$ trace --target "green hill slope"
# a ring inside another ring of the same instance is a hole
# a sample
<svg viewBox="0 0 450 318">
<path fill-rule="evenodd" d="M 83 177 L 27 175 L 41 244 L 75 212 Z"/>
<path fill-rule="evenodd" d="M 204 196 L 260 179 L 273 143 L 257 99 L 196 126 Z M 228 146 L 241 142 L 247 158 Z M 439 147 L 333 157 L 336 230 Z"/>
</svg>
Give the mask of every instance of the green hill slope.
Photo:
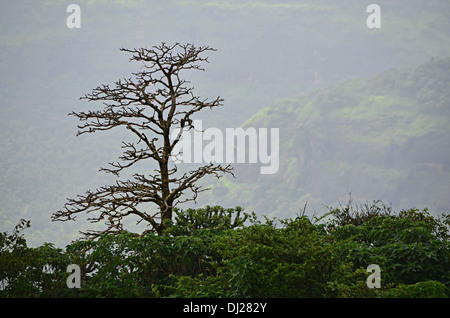
<svg viewBox="0 0 450 318">
<path fill-rule="evenodd" d="M 249 208 L 275 215 L 291 215 L 304 206 L 307 200 L 311 209 L 323 210 L 320 205 L 325 204 L 338 205 L 338 200 L 347 201 L 349 192 L 358 201 L 380 199 L 397 207 L 427 207 L 436 212 L 448 211 L 450 198 L 450 58 L 433 60 L 417 67 L 407 67 L 390 70 L 366 80 L 349 81 L 332 87 L 315 91 L 297 98 L 284 99 L 258 113 L 246 123 L 245 127 L 280 127 L 280 167 L 278 173 L 273 175 L 260 175 L 258 165 L 244 164 L 238 167 L 235 180 L 227 180 L 222 187 L 216 188 L 217 193 L 225 193 L 230 203 L 237 202 Z"/>
</svg>

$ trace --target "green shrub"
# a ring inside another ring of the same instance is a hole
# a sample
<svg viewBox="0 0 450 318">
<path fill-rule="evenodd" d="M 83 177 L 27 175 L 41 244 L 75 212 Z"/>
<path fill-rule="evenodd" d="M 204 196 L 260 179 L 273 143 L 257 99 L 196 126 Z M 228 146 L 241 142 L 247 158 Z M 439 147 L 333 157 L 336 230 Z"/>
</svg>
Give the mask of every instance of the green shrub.
<svg viewBox="0 0 450 318">
<path fill-rule="evenodd" d="M 242 208 L 226 209 L 217 206 L 176 212 L 175 222 L 170 222 L 164 235 L 148 234 L 140 236 L 124 231 L 115 235 L 103 235 L 97 240 L 81 240 L 68 245 L 64 250 L 47 243 L 35 248 L 29 248 L 20 232 L 29 226 L 29 222 L 22 220 L 11 235 L 0 233 L 0 297 L 347 297 L 449 297 L 449 242 L 448 217 L 434 218 L 427 211 L 409 210 L 396 214 L 375 204 L 353 214 L 356 209 L 348 208 L 331 210 L 323 224 L 320 219 L 312 220 L 305 216 L 281 220 L 270 219 L 258 220 L 254 214 L 243 213 Z M 81 289 L 69 289 L 65 283 L 69 275 L 66 271 L 68 264 L 78 264 L 81 270 Z M 369 264 L 378 264 L 381 269 L 381 288 L 367 288 L 366 281 L 368 274 L 365 270 Z"/>
<path fill-rule="evenodd" d="M 419 282 L 414 284 L 407 285 L 403 284 L 399 284 L 398 286 L 379 293 L 378 297 L 395 298 L 448 298 L 448 288 L 442 283 L 438 281 L 434 281 L 430 280 L 430 281 Z"/>
</svg>

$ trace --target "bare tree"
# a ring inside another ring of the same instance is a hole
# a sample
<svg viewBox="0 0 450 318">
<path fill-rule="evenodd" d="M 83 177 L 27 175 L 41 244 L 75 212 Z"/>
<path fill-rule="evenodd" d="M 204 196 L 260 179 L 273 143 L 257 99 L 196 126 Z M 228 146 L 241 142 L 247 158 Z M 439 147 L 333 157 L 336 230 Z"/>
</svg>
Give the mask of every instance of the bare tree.
<svg viewBox="0 0 450 318">
<path fill-rule="evenodd" d="M 69 199 L 62 209 L 51 216 L 53 220 L 64 221 L 73 220 L 78 213 L 93 213 L 97 215 L 88 219 L 92 222 L 104 221 L 107 226 L 106 230 L 81 232 L 89 237 L 95 238 L 105 233 L 116 233 L 123 230 L 123 218 L 130 215 L 138 216 L 138 223 L 145 221 L 151 230 L 161 234 L 166 220 L 172 219 L 173 208 L 180 203 L 196 199 L 199 192 L 207 190 L 198 185 L 198 181 L 206 175 L 214 175 L 219 178 L 224 173 L 232 173 L 232 168 L 228 166 L 224 167 L 210 163 L 187 172 L 178 172 L 177 166 L 170 159 L 183 130 L 193 129 L 192 116 L 203 109 L 221 106 L 223 101 L 219 96 L 215 100 L 201 99 L 193 94 L 193 87 L 185 86 L 188 82 L 180 77 L 182 72 L 188 70 L 205 70 L 198 65 L 203 62 L 208 62 L 206 57 L 201 57 L 202 53 L 216 50 L 206 46 L 196 47 L 190 44 L 182 45 L 178 43 L 170 46 L 163 43 L 150 49 L 143 48 L 130 50 L 122 47 L 121 51 L 133 54 L 129 61 L 137 61 L 142 63 L 141 71 L 131 74 L 135 77 L 117 81 L 113 89 L 107 84 L 96 88 L 91 93 L 79 98 L 91 101 L 103 101 L 104 109 L 69 114 L 77 117 L 84 123 L 78 126 L 79 130 L 77 136 L 82 134 L 108 130 L 118 127 L 124 127 L 138 139 L 136 143 L 122 142 L 123 154 L 118 162 L 109 163 L 110 167 L 100 169 L 118 177 L 122 170 L 133 166 L 138 162 L 149 159 L 155 163 L 156 168 L 149 174 L 135 173 L 132 180 L 117 181 L 112 185 L 104 186 L 94 191 L 87 191 L 85 195 L 78 195 L 76 199 Z M 156 212 L 149 212 L 142 206 L 149 203 L 157 206 Z M 174 128 L 179 128 L 180 134 L 172 141 L 170 135 Z"/>
</svg>

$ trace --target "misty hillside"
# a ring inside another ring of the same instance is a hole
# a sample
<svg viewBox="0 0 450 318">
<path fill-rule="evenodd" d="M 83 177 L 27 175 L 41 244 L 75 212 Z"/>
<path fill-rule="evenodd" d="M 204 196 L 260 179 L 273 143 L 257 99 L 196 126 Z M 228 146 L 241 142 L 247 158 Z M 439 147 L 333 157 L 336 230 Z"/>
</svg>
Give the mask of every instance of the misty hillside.
<svg viewBox="0 0 450 318">
<path fill-rule="evenodd" d="M 208 45 L 218 50 L 211 55 L 205 72 L 187 75 L 194 85 L 196 94 L 205 98 L 224 97 L 224 107 L 203 114 L 201 119 L 210 126 L 219 128 L 258 125 L 280 128 L 280 171 L 274 176 L 256 176 L 251 168 L 236 173 L 236 180 L 208 181 L 216 189 L 199 198 L 198 206 L 211 203 L 227 206 L 240 205 L 259 214 L 279 215 L 296 213 L 307 201 L 311 207 L 347 199 L 350 190 L 355 198 L 384 199 L 405 208 L 423 204 L 435 209 L 445 209 L 448 205 L 448 143 L 448 100 L 445 96 L 447 60 L 437 60 L 415 69 L 393 70 L 367 80 L 361 80 L 395 67 L 424 63 L 433 57 L 450 56 L 449 1 L 389 0 L 377 2 L 382 9 L 382 29 L 367 29 L 366 4 L 358 0 L 252 1 L 183 1 L 81 0 L 76 2 L 81 8 L 81 29 L 69 29 L 66 25 L 68 1 L 52 0 L 40 1 L 22 0 L 0 2 L 0 231 L 11 230 L 20 218 L 31 219 L 31 229 L 27 233 L 28 242 L 33 245 L 47 241 L 62 245 L 79 236 L 77 232 L 85 226 L 82 221 L 69 223 L 51 223 L 51 214 L 60 209 L 68 198 L 112 181 L 98 169 L 119 157 L 124 134 L 120 131 L 76 137 L 78 122 L 67 113 L 101 106 L 78 99 L 100 84 L 108 84 L 125 77 L 138 68 L 119 48 L 150 47 L 163 41 Z"/>
<path fill-rule="evenodd" d="M 350 81 L 294 98 L 283 99 L 259 112 L 246 123 L 245 127 L 280 127 L 280 171 L 274 175 L 260 175 L 258 166 L 246 164 L 237 170 L 236 179 L 224 181 L 224 186 L 215 190 L 226 195 L 230 202 L 238 202 L 249 208 L 269 214 L 288 216 L 302 208 L 307 201 L 311 210 L 323 211 L 320 206 L 324 204 L 336 206 L 339 200 L 346 204 L 350 192 L 357 203 L 379 199 L 398 208 L 407 207 L 428 208 L 435 213 L 448 212 L 450 200 L 450 58 L 434 59 L 422 65 L 393 69 L 365 80 Z"/>
</svg>

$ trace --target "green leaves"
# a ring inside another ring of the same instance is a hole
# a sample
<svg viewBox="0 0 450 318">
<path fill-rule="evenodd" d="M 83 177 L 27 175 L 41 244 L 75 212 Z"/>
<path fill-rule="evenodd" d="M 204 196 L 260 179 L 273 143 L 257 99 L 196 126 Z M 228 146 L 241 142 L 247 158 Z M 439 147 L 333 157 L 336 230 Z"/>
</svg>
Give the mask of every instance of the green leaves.
<svg viewBox="0 0 450 318">
<path fill-rule="evenodd" d="M 350 215 L 350 210 L 338 212 L 340 220 L 348 220 L 348 223 L 342 222 L 340 227 L 333 228 L 332 235 L 341 240 L 349 240 L 353 242 L 346 247 L 349 252 L 349 260 L 355 264 L 355 268 L 364 267 L 371 263 L 378 264 L 382 269 L 382 280 L 385 287 L 394 284 L 412 284 L 434 280 L 442 283 L 447 288 L 449 287 L 450 273 L 449 257 L 450 253 L 448 219 L 444 214 L 441 219 L 431 216 L 427 209 L 420 211 L 416 209 L 402 211 L 396 215 L 391 212 L 388 216 L 384 213 L 375 214 L 370 218 L 366 218 L 367 214 L 357 216 L 365 220 L 354 226 L 354 217 Z M 409 289 L 405 287 L 403 291 Z"/>
<path fill-rule="evenodd" d="M 64 288 L 66 275 L 65 271 L 66 267 L 69 263 L 69 257 L 60 249 L 55 248 L 52 243 L 45 243 L 41 246 L 36 248 L 31 248 L 27 247 L 26 240 L 19 233 L 30 226 L 30 221 L 21 220 L 15 228 L 12 235 L 9 235 L 5 232 L 0 234 L 0 297 L 51 297 L 59 295 L 70 295 L 70 290 Z"/>
<path fill-rule="evenodd" d="M 386 214 L 376 209 L 370 212 L 370 218 L 363 211 L 357 217 L 344 215 L 352 211 L 331 211 L 327 222 L 319 224 L 305 216 L 276 221 L 266 218 L 262 221 L 253 216 L 242 213 L 242 208 L 226 209 L 219 207 L 207 207 L 203 209 L 179 211 L 175 222 L 168 227 L 166 235 L 151 234 L 140 236 L 127 232 L 116 235 L 103 235 L 97 240 L 78 241 L 69 245 L 63 250 L 46 243 L 36 248 L 29 248 L 17 230 L 11 235 L 0 233 L 0 280 L 3 284 L 0 295 L 4 297 L 218 297 L 448 297 L 450 284 L 448 231 L 445 227 L 445 218 L 434 218 L 425 211 L 412 210 Z M 81 269 L 81 289 L 70 290 L 65 284 L 67 276 L 66 269 L 69 264 L 78 264 Z M 380 289 L 369 289 L 366 285 L 368 264 L 380 265 L 382 285 Z M 341 223 L 337 225 L 333 213 L 338 213 Z"/>
<path fill-rule="evenodd" d="M 250 219 L 255 219 L 255 215 L 243 212 L 243 208 L 239 207 L 226 209 L 219 206 L 211 206 L 207 205 L 205 208 L 181 210 L 175 208 L 175 218 L 174 222 L 171 220 L 166 223 L 167 228 L 165 234 L 178 236 L 181 235 L 192 235 L 196 230 L 207 229 L 219 231 L 236 228 L 243 226 L 246 221 Z"/>
</svg>

